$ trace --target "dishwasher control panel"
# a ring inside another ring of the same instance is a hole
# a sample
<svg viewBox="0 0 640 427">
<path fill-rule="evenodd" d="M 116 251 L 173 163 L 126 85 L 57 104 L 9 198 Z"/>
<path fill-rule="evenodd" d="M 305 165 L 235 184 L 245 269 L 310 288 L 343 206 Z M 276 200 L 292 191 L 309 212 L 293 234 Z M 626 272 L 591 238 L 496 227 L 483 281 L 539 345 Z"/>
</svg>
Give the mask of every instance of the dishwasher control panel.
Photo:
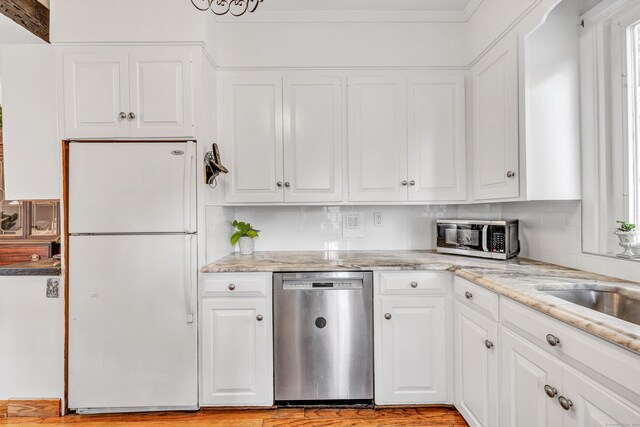
<svg viewBox="0 0 640 427">
<path fill-rule="evenodd" d="M 350 289 L 363 289 L 363 280 L 350 280 L 328 281 L 319 280 L 321 281 L 284 281 L 282 287 L 283 290 L 308 290 L 313 289 L 321 290 L 323 289 L 328 290 L 335 289 L 333 290 Z"/>
</svg>

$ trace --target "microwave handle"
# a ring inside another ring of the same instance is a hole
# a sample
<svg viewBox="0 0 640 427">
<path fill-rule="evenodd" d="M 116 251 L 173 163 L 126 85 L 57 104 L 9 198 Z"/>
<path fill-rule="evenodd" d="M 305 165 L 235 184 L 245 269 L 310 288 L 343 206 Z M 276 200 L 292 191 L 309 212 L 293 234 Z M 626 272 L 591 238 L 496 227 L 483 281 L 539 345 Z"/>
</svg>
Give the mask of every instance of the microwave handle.
<svg viewBox="0 0 640 427">
<path fill-rule="evenodd" d="M 484 225 L 482 231 L 482 248 L 484 252 L 489 252 L 488 243 L 488 233 L 489 225 Z"/>
</svg>

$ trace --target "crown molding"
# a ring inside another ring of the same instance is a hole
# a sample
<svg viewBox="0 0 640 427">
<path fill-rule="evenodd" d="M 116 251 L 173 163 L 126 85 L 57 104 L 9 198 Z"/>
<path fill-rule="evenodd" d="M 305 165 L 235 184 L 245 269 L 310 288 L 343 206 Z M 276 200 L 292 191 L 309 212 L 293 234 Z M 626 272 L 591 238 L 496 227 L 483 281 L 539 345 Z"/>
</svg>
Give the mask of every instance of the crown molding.
<svg viewBox="0 0 640 427">
<path fill-rule="evenodd" d="M 272 10 L 259 10 L 253 14 L 246 14 L 240 17 L 235 17 L 226 15 L 214 17 L 218 23 L 330 23 L 334 22 L 341 23 L 422 23 L 430 22 L 447 23 L 462 23 L 467 22 L 479 7 L 483 0 L 471 0 L 463 10 L 444 10 L 440 11 L 430 10 L 354 10 L 304 11 L 284 10 L 280 11 Z"/>
</svg>

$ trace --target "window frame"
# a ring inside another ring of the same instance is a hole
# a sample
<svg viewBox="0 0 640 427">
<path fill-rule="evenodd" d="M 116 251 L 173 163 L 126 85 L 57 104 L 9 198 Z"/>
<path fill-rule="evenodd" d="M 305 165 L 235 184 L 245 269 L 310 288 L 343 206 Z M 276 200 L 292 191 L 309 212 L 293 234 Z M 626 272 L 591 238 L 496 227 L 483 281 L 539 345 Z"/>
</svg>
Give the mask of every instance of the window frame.
<svg viewBox="0 0 640 427">
<path fill-rule="evenodd" d="M 630 26 L 640 22 L 640 4 L 635 0 L 605 0 L 582 16 L 580 43 L 582 155 L 582 183 L 583 187 L 582 216 L 582 252 L 600 255 L 613 256 L 619 251 L 618 238 L 613 234 L 616 220 L 627 219 L 633 193 L 637 198 L 640 188 L 631 194 L 629 178 L 632 161 L 628 151 L 630 138 L 634 136 L 634 132 L 640 132 L 640 122 L 631 124 L 629 119 L 637 108 L 632 101 L 637 89 L 629 85 L 629 74 L 633 67 L 628 61 L 631 45 Z"/>
</svg>

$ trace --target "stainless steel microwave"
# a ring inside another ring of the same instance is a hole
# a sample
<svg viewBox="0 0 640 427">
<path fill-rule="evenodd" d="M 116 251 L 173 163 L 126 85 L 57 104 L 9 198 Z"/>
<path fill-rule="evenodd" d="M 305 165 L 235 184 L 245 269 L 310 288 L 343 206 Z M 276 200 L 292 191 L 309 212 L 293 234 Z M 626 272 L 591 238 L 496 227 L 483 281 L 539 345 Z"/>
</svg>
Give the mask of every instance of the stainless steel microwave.
<svg viewBox="0 0 640 427">
<path fill-rule="evenodd" d="M 520 251 L 519 240 L 519 220 L 437 220 L 437 252 L 505 260 L 517 256 Z"/>
</svg>

